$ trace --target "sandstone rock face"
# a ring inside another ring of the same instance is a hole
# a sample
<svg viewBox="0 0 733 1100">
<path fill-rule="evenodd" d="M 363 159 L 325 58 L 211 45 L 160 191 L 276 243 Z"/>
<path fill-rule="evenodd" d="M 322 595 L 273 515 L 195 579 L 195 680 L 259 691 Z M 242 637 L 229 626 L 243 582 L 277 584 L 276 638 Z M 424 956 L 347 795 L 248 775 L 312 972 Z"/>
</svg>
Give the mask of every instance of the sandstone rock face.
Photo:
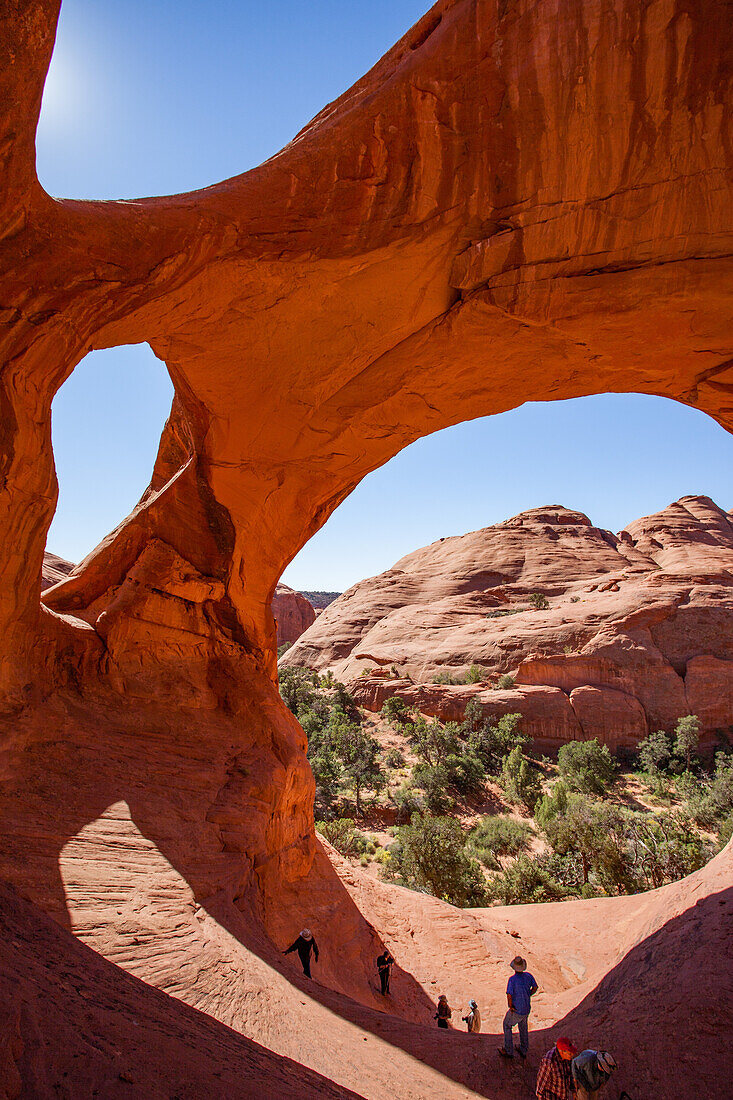
<svg viewBox="0 0 733 1100">
<path fill-rule="evenodd" d="M 42 579 L 42 591 L 64 580 L 74 569 L 74 564 L 50 552 L 46 551 L 43 556 Z"/>
<path fill-rule="evenodd" d="M 698 713 L 709 743 L 733 730 L 733 662 L 733 524 L 730 516 L 705 497 L 685 497 L 661 512 L 632 524 L 618 536 L 594 527 L 585 515 L 562 508 L 531 510 L 501 524 L 460 537 L 447 538 L 404 557 L 388 572 L 356 585 L 333 603 L 282 660 L 284 664 L 329 669 L 351 684 L 358 700 L 376 709 L 388 694 L 399 694 L 431 715 L 460 717 L 469 698 L 477 696 L 489 715 L 502 714 L 505 697 L 525 715 L 528 729 L 541 741 L 597 737 L 614 747 L 633 746 L 652 729 L 673 727 L 680 715 Z M 446 688 L 429 683 L 439 672 L 463 673 L 474 663 L 484 666 L 490 675 L 512 672 L 518 684 L 506 694 L 467 687 Z M 376 667 L 408 675 L 414 683 L 360 675 Z M 528 598 L 537 591 L 547 598 L 548 609 L 535 611 Z M 568 707 L 574 718 L 559 718 L 558 706 Z M 562 706 L 547 689 L 563 693 Z M 522 693 L 528 687 L 546 689 L 544 693 Z"/>
<path fill-rule="evenodd" d="M 277 630 L 277 644 L 294 643 L 307 628 L 315 621 L 316 615 L 315 610 L 306 597 L 283 584 L 279 583 L 276 588 L 272 603 L 272 611 L 275 619 Z"/>
<path fill-rule="evenodd" d="M 282 152 L 256 169 L 196 193 L 124 202 L 59 201 L 44 193 L 35 172 L 35 132 L 58 13 L 58 0 L 7 3 L 0 45 L 0 489 L 0 866 L 4 877 L 120 965 L 287 1056 L 319 1011 L 319 1041 L 296 1052 L 352 1077 L 337 1084 L 377 1098 L 388 1095 L 378 1068 L 394 1066 L 402 1095 L 470 1096 L 464 1044 L 440 1044 L 418 1023 L 386 1023 L 364 969 L 393 922 L 375 931 L 317 853 L 304 735 L 278 698 L 273 594 L 285 566 L 361 479 L 422 434 L 520 404 L 614 390 L 660 394 L 688 403 L 733 427 L 730 135 L 732 21 L 720 0 L 501 2 L 442 0 L 361 80 L 321 112 Z M 50 441 L 52 397 L 87 351 L 145 341 L 167 365 L 176 393 L 148 488 L 133 512 L 40 603 L 45 540 L 58 496 Z M 304 905 L 317 916 L 327 967 L 318 997 L 301 996 L 292 970 L 280 975 L 283 1009 L 276 1020 L 260 1009 L 274 986 L 278 948 L 301 926 Z M 675 596 L 649 582 L 642 610 L 628 605 L 623 682 L 595 684 L 628 693 L 643 651 L 658 646 L 670 599 L 682 614 L 692 590 L 686 574 Z M 722 1057 L 701 1068 L 669 1058 L 670 1044 L 643 1091 L 669 1096 L 677 1087 L 723 1093 L 732 1076 Z M 667 953 L 644 958 L 644 1013 L 662 1021 L 698 988 L 660 983 Z M 430 980 L 406 951 L 403 1015 L 427 1017 Z M 105 1039 L 113 1090 L 130 1095 L 115 1058 L 125 1021 L 108 1014 L 91 1022 Z M 585 658 L 607 671 L 619 636 L 580 640 Z M 592 1039 L 615 993 L 613 976 L 587 1018 Z M 697 945 L 703 920 L 716 929 L 712 900 L 683 923 Z M 674 683 L 661 656 L 647 717 Z M 42 1095 L 47 1083 L 26 1063 L 27 1093 Z M 617 1002 L 637 979 L 628 969 L 617 976 Z M 482 580 L 462 595 L 470 609 L 489 585 Z M 668 914 L 693 904 L 667 893 Z M 183 968 L 181 943 L 203 951 Z M 662 944 L 682 953 L 684 940 L 674 931 Z M 702 655 L 681 649 L 670 667 Z M 484 1058 L 473 1081 L 485 1096 Z M 509 1077 L 495 1093 L 517 1094 Z M 629 1031 L 644 1033 L 637 1011 Z M 709 877 L 699 891 L 720 889 Z"/>
</svg>

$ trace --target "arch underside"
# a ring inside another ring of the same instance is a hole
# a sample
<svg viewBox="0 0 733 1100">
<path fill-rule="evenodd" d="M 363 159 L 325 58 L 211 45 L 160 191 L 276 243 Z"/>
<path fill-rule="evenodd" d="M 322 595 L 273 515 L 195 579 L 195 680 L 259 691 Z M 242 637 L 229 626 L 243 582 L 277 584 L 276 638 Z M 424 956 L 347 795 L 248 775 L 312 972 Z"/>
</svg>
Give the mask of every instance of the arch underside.
<svg viewBox="0 0 733 1100">
<path fill-rule="evenodd" d="M 0 466 L 0 669 L 4 838 L 0 872 L 62 921 L 69 917 L 57 856 L 71 838 L 120 800 L 203 905 L 224 894 L 235 908 L 255 903 L 276 938 L 296 889 L 313 880 L 312 784 L 302 732 L 278 700 L 271 596 L 284 567 L 362 478 L 422 434 L 522 404 L 612 391 L 659 394 L 699 408 L 733 430 L 733 253 L 730 120 L 732 23 L 719 0 L 571 4 L 443 0 L 357 84 L 309 124 L 282 152 L 254 170 L 196 193 L 128 202 L 55 201 L 40 189 L 34 167 L 35 125 L 58 12 L 53 0 L 24 0 L 2 46 L 13 61 L 0 67 L 4 124 L 0 411 L 4 428 Z M 135 511 L 65 580 L 39 597 L 43 549 L 57 494 L 49 430 L 51 401 L 60 385 L 89 350 L 146 341 L 167 365 L 177 392 L 149 487 Z M 354 931 L 367 958 L 372 935 Z"/>
</svg>

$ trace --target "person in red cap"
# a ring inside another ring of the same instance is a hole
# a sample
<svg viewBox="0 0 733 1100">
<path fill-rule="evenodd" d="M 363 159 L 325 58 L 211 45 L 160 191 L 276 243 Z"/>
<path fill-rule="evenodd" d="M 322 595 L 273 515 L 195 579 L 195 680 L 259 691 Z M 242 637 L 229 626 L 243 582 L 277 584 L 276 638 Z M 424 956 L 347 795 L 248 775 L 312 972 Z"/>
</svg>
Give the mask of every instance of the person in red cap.
<svg viewBox="0 0 733 1100">
<path fill-rule="evenodd" d="M 554 1047 L 544 1055 L 540 1063 L 536 1087 L 536 1097 L 540 1100 L 572 1100 L 575 1093 L 571 1064 L 573 1058 L 577 1053 L 576 1048 L 568 1038 L 563 1036 L 558 1039 Z"/>
</svg>

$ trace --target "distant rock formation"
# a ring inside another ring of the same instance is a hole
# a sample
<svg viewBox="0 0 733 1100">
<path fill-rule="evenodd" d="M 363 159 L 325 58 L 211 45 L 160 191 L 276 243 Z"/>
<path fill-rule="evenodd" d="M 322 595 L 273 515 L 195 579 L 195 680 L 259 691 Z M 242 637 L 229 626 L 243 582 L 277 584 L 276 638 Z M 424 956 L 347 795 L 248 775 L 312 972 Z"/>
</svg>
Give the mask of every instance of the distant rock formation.
<svg viewBox="0 0 733 1100">
<path fill-rule="evenodd" d="M 595 527 L 584 514 L 558 506 L 530 510 L 502 523 L 463 536 L 443 539 L 401 559 L 391 570 L 356 585 L 330 606 L 284 658 L 284 664 L 326 669 L 352 685 L 359 702 L 376 710 L 390 694 L 399 694 L 428 713 L 444 718 L 460 717 L 469 698 L 477 697 L 491 715 L 521 710 L 534 737 L 552 743 L 597 736 L 613 747 L 633 745 L 653 728 L 671 729 L 679 716 L 695 712 L 701 719 L 708 742 L 733 728 L 733 521 L 708 497 L 687 496 L 655 515 L 634 522 L 618 535 Z M 434 684 L 437 676 L 461 678 L 473 664 L 483 666 L 492 681 L 501 673 L 513 675 L 515 686 Z"/>
<path fill-rule="evenodd" d="M 277 585 L 272 602 L 272 611 L 276 622 L 278 647 L 284 643 L 293 643 L 309 628 L 316 618 L 315 610 L 308 599 L 302 594 L 281 583 Z"/>
<path fill-rule="evenodd" d="M 42 591 L 65 579 L 75 567 L 74 564 L 50 552 L 45 551 L 43 556 L 42 579 Z"/>
</svg>

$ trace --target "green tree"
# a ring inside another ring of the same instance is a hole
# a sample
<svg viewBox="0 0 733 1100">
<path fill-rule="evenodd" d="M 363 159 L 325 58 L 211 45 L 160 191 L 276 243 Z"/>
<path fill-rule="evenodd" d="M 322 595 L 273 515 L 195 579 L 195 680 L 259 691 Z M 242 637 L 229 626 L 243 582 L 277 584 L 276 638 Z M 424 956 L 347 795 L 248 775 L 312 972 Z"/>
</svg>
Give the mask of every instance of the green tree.
<svg viewBox="0 0 733 1100">
<path fill-rule="evenodd" d="M 479 711 L 472 709 L 473 700 L 467 707 L 463 723 L 460 728 L 462 736 L 467 739 L 467 750 L 479 758 L 488 774 L 496 774 L 500 771 L 504 758 L 515 747 L 523 748 L 531 740 L 520 728 L 523 716 L 519 713 L 504 714 L 494 725 Z"/>
<path fill-rule="evenodd" d="M 521 853 L 516 860 L 511 863 L 502 871 L 489 877 L 486 889 L 489 898 L 504 905 L 543 902 L 557 900 L 567 895 L 566 889 L 556 881 L 542 863 L 525 853 Z"/>
<path fill-rule="evenodd" d="M 381 748 L 378 741 L 359 727 L 347 719 L 338 723 L 334 730 L 334 749 L 339 759 L 345 776 L 354 790 L 356 815 L 361 817 L 361 795 L 364 790 L 371 790 L 375 794 L 382 790 L 386 782 L 379 756 Z"/>
<path fill-rule="evenodd" d="M 450 778 L 447 768 L 441 764 L 431 765 L 420 763 L 412 769 L 412 784 L 424 792 L 424 805 L 433 814 L 445 814 L 454 807 L 454 801 L 449 794 Z"/>
<path fill-rule="evenodd" d="M 569 791 L 567 785 L 560 779 L 553 786 L 549 792 L 543 796 L 535 806 L 534 817 L 537 824 L 543 828 L 551 820 L 564 812 L 567 808 L 569 797 Z"/>
<path fill-rule="evenodd" d="M 346 857 L 360 856 L 366 852 L 368 843 L 366 837 L 356 828 L 354 819 L 348 818 L 341 818 L 331 821 L 316 821 L 316 828 L 334 848 Z"/>
<path fill-rule="evenodd" d="M 472 829 L 468 839 L 468 846 L 484 866 L 495 869 L 499 867 L 497 856 L 515 856 L 528 847 L 533 831 L 528 824 L 506 816 L 490 815 L 483 817 L 479 823 Z"/>
<path fill-rule="evenodd" d="M 443 725 L 436 720 L 428 723 L 420 714 L 415 720 L 404 727 L 405 736 L 420 760 L 428 766 L 437 766 L 443 763 L 449 754 L 459 752 L 459 726 L 453 722 L 449 722 Z"/>
<path fill-rule="evenodd" d="M 464 835 L 458 822 L 451 817 L 430 817 L 414 814 L 409 825 L 400 827 L 395 845 L 391 845 L 387 874 L 403 885 L 432 894 L 458 906 L 478 906 L 485 904 L 486 896 L 483 876 L 477 862 L 467 854 Z"/>
<path fill-rule="evenodd" d="M 699 718 L 695 715 L 687 715 L 678 720 L 675 730 L 675 754 L 679 757 L 684 759 L 686 770 L 690 770 L 691 757 L 697 750 L 699 744 L 701 725 Z"/>
<path fill-rule="evenodd" d="M 519 746 L 515 746 L 503 761 L 501 782 L 507 797 L 512 803 L 525 805 L 530 811 L 534 809 L 536 803 L 542 795 L 541 779 L 535 767 L 531 765 L 523 754 Z"/>
<path fill-rule="evenodd" d="M 630 816 L 627 838 L 632 859 L 635 877 L 640 884 L 648 888 L 656 888 L 686 876 L 704 865 L 712 854 L 711 847 L 687 821 L 677 815 L 668 813 L 656 815 L 636 813 Z"/>
<path fill-rule="evenodd" d="M 658 730 L 650 733 L 647 737 L 640 741 L 637 746 L 637 754 L 640 767 L 646 772 L 653 776 L 657 776 L 668 768 L 672 754 L 672 747 L 670 739 L 664 730 Z"/>
<path fill-rule="evenodd" d="M 560 775 L 571 789 L 584 793 L 604 795 L 615 777 L 616 767 L 607 745 L 601 745 L 597 739 L 587 741 L 570 741 L 561 747 L 558 754 L 558 763 Z"/>
<path fill-rule="evenodd" d="M 411 712 L 403 700 L 397 696 L 393 696 L 385 700 L 380 712 L 382 717 L 395 729 L 400 729 L 409 719 Z"/>
<path fill-rule="evenodd" d="M 632 893 L 635 885 L 627 854 L 624 813 L 620 808 L 596 801 L 583 795 L 576 794 L 569 797 L 565 810 L 550 818 L 544 826 L 544 833 L 549 843 L 559 856 L 570 855 L 577 857 L 582 869 L 582 882 L 588 884 L 590 873 L 594 872 L 606 889 L 622 892 Z"/>
<path fill-rule="evenodd" d="M 482 761 L 470 750 L 457 753 L 449 754 L 444 761 L 449 783 L 461 793 L 467 795 L 478 794 L 483 788 L 486 774 Z"/>
<path fill-rule="evenodd" d="M 342 775 L 342 768 L 334 750 L 324 745 L 309 758 L 316 785 L 315 804 L 316 810 L 329 817 L 339 793 Z"/>
</svg>

